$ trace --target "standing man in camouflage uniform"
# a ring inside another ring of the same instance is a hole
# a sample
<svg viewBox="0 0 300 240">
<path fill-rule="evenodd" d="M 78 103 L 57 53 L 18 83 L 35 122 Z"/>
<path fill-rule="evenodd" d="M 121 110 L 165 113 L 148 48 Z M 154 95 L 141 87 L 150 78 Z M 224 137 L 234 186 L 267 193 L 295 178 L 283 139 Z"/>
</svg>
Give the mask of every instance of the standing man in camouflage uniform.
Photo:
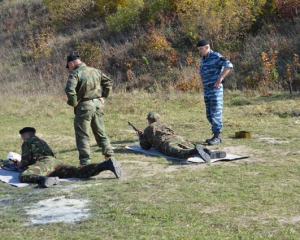
<svg viewBox="0 0 300 240">
<path fill-rule="evenodd" d="M 195 146 L 187 140 L 181 137 L 174 135 L 173 129 L 169 125 L 161 123 L 159 119 L 160 117 L 158 113 L 154 112 L 150 112 L 147 116 L 148 124 L 149 126 L 143 131 L 137 131 L 137 135 L 139 136 L 140 145 L 143 149 L 148 150 L 153 147 L 158 151 L 168 156 L 184 159 L 194 156 L 199 154 L 202 159 L 206 162 L 211 162 L 211 159 L 218 158 L 222 158 L 226 157 L 226 152 L 216 151 L 213 152 L 207 149 L 203 149 L 199 144 Z"/>
<path fill-rule="evenodd" d="M 223 99 L 223 86 L 222 82 L 226 75 L 230 72 L 233 67 L 232 63 L 220 54 L 211 50 L 209 42 L 206 40 L 202 40 L 197 43 L 197 48 L 201 57 L 200 61 L 201 63 L 199 71 L 202 81 L 204 88 L 204 99 L 206 107 L 206 116 L 212 127 L 213 137 L 205 141 L 210 145 L 219 145 L 222 141 L 221 133 L 223 125 L 222 121 Z"/>
<path fill-rule="evenodd" d="M 103 109 L 105 100 L 109 95 L 112 89 L 112 80 L 109 78 L 99 70 L 88 66 L 80 60 L 79 56 L 71 54 L 67 58 L 67 64 L 66 68 L 68 68 L 70 72 L 66 86 L 65 91 L 67 95 L 68 99 L 67 103 L 74 108 L 75 117 L 74 122 L 74 126 L 76 138 L 76 143 L 79 154 L 80 165 L 86 165 L 91 162 L 90 151 L 90 142 L 89 138 L 90 136 L 89 131 L 91 127 L 98 146 L 102 148 L 102 153 L 105 157 L 105 160 L 109 159 L 114 153 L 108 137 L 105 132 L 104 119 L 104 114 Z"/>
<path fill-rule="evenodd" d="M 21 160 L 14 159 L 19 167 L 26 169 L 20 174 L 19 178 L 20 182 L 35 183 L 41 183 L 43 187 L 50 187 L 59 183 L 59 178 L 88 178 L 96 175 L 105 170 L 109 170 L 113 172 L 118 179 L 121 175 L 121 170 L 117 163 L 116 159 L 112 157 L 110 159 L 99 164 L 91 164 L 84 166 L 80 166 L 78 167 L 63 163 L 61 160 L 56 159 L 53 152 L 46 142 L 39 138 L 35 134 L 36 130 L 31 127 L 25 127 L 19 131 L 23 140 Z"/>
</svg>

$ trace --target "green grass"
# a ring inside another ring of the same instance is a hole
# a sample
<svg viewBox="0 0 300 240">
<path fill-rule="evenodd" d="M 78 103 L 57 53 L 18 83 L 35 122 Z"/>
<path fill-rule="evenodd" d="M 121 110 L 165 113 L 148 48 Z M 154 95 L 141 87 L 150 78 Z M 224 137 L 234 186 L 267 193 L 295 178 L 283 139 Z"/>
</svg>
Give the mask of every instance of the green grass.
<svg viewBox="0 0 300 240">
<path fill-rule="evenodd" d="M 205 108 L 202 95 L 197 93 L 183 94 L 172 92 L 161 92 L 150 94 L 139 92 L 115 94 L 106 101 L 105 118 L 106 130 L 115 148 L 116 156 L 123 170 L 123 177 L 116 181 L 110 173 L 104 173 L 89 181 L 69 182 L 50 189 L 40 189 L 35 185 L 22 188 L 16 188 L 0 182 L 0 200 L 1 212 L 0 233 L 1 239 L 300 239 L 299 177 L 300 169 L 299 157 L 300 153 L 299 146 L 300 114 L 299 94 L 275 93 L 268 97 L 261 97 L 257 92 L 246 95 L 240 92 L 227 92 L 224 96 L 224 122 L 223 143 L 211 149 L 223 149 L 233 154 L 250 155 L 249 159 L 209 164 L 173 165 L 162 158 L 135 153 L 125 149 L 126 145 L 138 144 L 137 137 L 126 121 L 131 121 L 137 128 L 144 129 L 146 125 L 145 117 L 150 110 L 159 112 L 164 122 L 171 124 L 176 134 L 184 136 L 195 142 L 201 142 L 211 136 L 210 127 L 205 117 Z M 2 135 L 0 153 L 1 158 L 5 158 L 9 151 L 20 152 L 21 141 L 18 131 L 25 126 L 34 126 L 37 130 L 37 135 L 48 142 L 59 158 L 68 163 L 78 164 L 78 155 L 75 145 L 73 125 L 73 111 L 65 102 L 62 96 L 54 96 L 44 95 L 9 97 L 0 97 L 2 107 L 0 112 L 1 130 Z M 32 226 L 24 208 L 42 200 L 60 196 L 79 199 L 88 199 L 91 218 L 74 224 L 58 223 Z M 103 161 L 100 150 L 92 138 L 92 152 L 93 162 Z M 234 137 L 235 132 L 242 130 L 250 131 L 253 137 L 249 139 L 238 139 Z"/>
</svg>

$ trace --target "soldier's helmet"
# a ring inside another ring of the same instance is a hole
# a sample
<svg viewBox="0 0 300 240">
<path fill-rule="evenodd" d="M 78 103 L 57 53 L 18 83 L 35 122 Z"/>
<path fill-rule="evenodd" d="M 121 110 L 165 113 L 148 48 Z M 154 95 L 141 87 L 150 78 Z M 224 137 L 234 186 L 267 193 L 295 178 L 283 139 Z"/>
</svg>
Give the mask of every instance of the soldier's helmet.
<svg viewBox="0 0 300 240">
<path fill-rule="evenodd" d="M 158 121 L 160 117 L 158 113 L 154 112 L 149 112 L 146 119 L 152 121 L 150 122 L 154 122 Z"/>
</svg>

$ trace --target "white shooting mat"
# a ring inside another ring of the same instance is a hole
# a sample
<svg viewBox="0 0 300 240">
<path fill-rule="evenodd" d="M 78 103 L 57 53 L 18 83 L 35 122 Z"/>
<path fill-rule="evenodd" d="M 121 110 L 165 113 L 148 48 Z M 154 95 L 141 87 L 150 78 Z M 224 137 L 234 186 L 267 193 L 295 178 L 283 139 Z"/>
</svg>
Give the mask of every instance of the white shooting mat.
<svg viewBox="0 0 300 240">
<path fill-rule="evenodd" d="M 32 183 L 21 183 L 18 178 L 20 174 L 20 172 L 15 171 L 11 171 L 3 169 L 0 166 L 0 180 L 3 182 L 10 184 L 10 185 L 18 187 L 23 187 L 28 186 Z M 67 178 L 65 179 L 60 179 L 60 182 L 64 181 L 68 181 L 79 180 L 79 178 Z"/>
<path fill-rule="evenodd" d="M 150 150 L 146 150 L 142 149 L 139 145 L 134 145 L 132 146 L 126 146 L 126 149 L 144 153 L 148 155 L 151 155 L 160 156 L 172 161 L 176 160 L 180 162 L 181 163 L 205 163 L 205 161 L 199 156 L 192 157 L 187 159 L 182 159 L 168 156 L 161 153 L 156 150 L 152 147 Z M 250 157 L 248 156 L 241 156 L 227 153 L 225 158 L 213 159 L 212 158 L 211 162 L 224 161 L 229 161 L 241 159 Z"/>
</svg>

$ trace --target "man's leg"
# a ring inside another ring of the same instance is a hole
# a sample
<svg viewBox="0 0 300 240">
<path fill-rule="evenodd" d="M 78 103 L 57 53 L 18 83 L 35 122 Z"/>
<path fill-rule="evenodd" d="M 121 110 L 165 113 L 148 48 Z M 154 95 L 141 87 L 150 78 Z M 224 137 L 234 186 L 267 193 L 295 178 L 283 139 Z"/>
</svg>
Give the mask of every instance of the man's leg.
<svg viewBox="0 0 300 240">
<path fill-rule="evenodd" d="M 213 89 L 210 96 L 211 96 L 211 106 L 212 126 L 212 131 L 214 135 L 211 139 L 206 142 L 210 145 L 217 145 L 221 143 L 222 141 L 221 133 L 223 125 L 222 119 L 223 101 L 223 86 L 221 85 L 219 89 L 215 88 L 213 88 Z"/>
<path fill-rule="evenodd" d="M 96 113 L 93 117 L 92 121 L 91 122 L 91 127 L 96 141 L 98 146 L 102 148 L 102 153 L 105 157 L 109 157 L 113 155 L 114 154 L 109 138 L 105 132 L 104 117 L 103 113 L 99 112 L 101 111 L 96 111 Z"/>
<path fill-rule="evenodd" d="M 212 133 L 214 134 L 212 138 L 210 139 L 206 139 L 206 142 L 210 145 L 216 145 L 220 143 L 221 143 L 222 139 L 220 134 L 223 126 L 222 120 L 223 98 L 223 87 L 221 84 L 220 88 L 214 88 L 216 87 L 209 88 L 205 88 L 204 91 L 204 96 L 206 107 L 206 114 L 207 118 L 211 124 L 212 126 Z"/>
<path fill-rule="evenodd" d="M 19 178 L 20 182 L 25 183 L 39 183 L 41 182 L 40 177 L 46 177 L 51 176 L 51 172 L 55 171 L 55 168 L 63 163 L 59 160 L 53 157 L 48 156 L 50 157 L 45 157 L 45 159 L 37 162 L 34 164 L 30 166 L 23 172 L 19 175 Z"/>
<path fill-rule="evenodd" d="M 92 116 L 92 111 L 90 110 L 83 110 L 77 109 L 76 112 L 74 122 L 74 127 L 76 138 L 76 145 L 79 152 L 79 156 L 80 164 L 82 165 L 86 165 L 90 163 L 91 162 L 90 157 L 90 147 L 89 132 Z"/>
<path fill-rule="evenodd" d="M 56 176 L 60 178 L 87 178 L 98 175 L 99 173 L 103 171 L 108 170 L 114 173 L 117 179 L 121 177 L 121 169 L 118 164 L 115 158 L 114 157 L 110 157 L 110 159 L 99 164 L 94 163 L 83 166 L 79 166 L 79 167 L 67 164 L 61 165 L 56 167 L 55 171 L 52 172 L 50 176 Z"/>
<path fill-rule="evenodd" d="M 190 150 L 195 149 L 195 146 L 189 142 L 189 141 L 177 136 L 174 136 L 173 138 L 167 141 L 165 141 L 160 150 L 163 153 L 168 156 L 176 157 L 178 158 L 185 159 L 189 158 L 193 154 Z"/>
<path fill-rule="evenodd" d="M 221 132 L 223 125 L 222 119 L 223 103 L 223 86 L 221 85 L 219 89 L 214 88 L 214 91 L 211 96 L 212 102 L 211 107 L 212 125 L 212 133 Z"/>
<path fill-rule="evenodd" d="M 212 126 L 213 123 L 212 121 L 211 108 L 211 89 L 209 88 L 204 88 L 204 100 L 206 108 L 206 117 L 209 122 Z"/>
</svg>

